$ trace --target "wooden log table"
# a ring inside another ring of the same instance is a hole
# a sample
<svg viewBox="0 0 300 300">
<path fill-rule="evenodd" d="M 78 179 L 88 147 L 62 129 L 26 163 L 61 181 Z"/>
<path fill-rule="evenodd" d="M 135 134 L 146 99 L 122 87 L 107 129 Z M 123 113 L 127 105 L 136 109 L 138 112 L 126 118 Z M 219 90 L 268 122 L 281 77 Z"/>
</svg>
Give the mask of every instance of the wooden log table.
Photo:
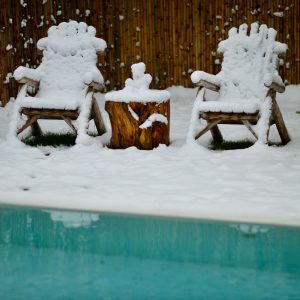
<svg viewBox="0 0 300 300">
<path fill-rule="evenodd" d="M 122 149 L 134 146 L 142 150 L 150 150 L 161 144 L 169 145 L 170 119 L 170 99 L 162 101 L 134 101 L 130 102 L 126 101 L 106 101 L 105 108 L 109 115 L 112 129 L 112 134 L 110 143 L 110 147 L 114 149 Z"/>
</svg>

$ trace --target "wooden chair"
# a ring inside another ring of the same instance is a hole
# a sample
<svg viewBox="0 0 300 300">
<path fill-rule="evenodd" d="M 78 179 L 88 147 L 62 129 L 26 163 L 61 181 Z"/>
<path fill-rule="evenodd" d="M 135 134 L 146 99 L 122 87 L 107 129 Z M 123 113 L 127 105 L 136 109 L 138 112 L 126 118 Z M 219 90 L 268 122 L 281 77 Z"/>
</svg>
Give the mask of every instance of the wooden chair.
<svg viewBox="0 0 300 300">
<path fill-rule="evenodd" d="M 74 21 L 60 23 L 58 26 L 51 26 L 48 31 L 48 37 L 40 39 L 37 44 L 38 49 L 43 50 L 43 58 L 41 63 L 38 68 L 34 69 L 19 67 L 14 71 L 14 78 L 24 85 L 19 91 L 16 102 L 16 106 L 19 113 L 19 117 L 23 115 L 27 117 L 25 123 L 20 122 L 21 118 L 12 121 L 12 132 L 17 135 L 31 125 L 32 135 L 41 135 L 41 130 L 37 120 L 42 119 L 61 119 L 65 121 L 78 136 L 76 141 L 86 135 L 90 119 L 94 120 L 99 136 L 106 132 L 105 128 L 98 105 L 94 97 L 94 91 L 102 91 L 104 79 L 96 66 L 97 62 L 97 53 L 105 51 L 106 43 L 104 40 L 95 37 L 96 31 L 94 27 Z M 77 124 L 72 124 L 75 120 Z"/>
<path fill-rule="evenodd" d="M 213 75 L 200 71 L 195 71 L 191 76 L 192 80 L 199 88 L 192 115 L 192 119 L 188 135 L 188 139 L 197 139 L 203 135 L 208 131 L 210 131 L 215 142 L 222 142 L 223 138 L 217 124 L 240 124 L 245 125 L 257 140 L 263 143 L 268 143 L 269 130 L 271 125 L 275 124 L 278 130 L 282 143 L 287 144 L 290 140 L 283 118 L 276 100 L 276 91 L 281 93 L 285 91 L 285 87 L 281 78 L 278 73 L 277 68 L 279 60 L 278 55 L 286 52 L 287 45 L 275 41 L 277 31 L 262 24 L 259 28 L 257 23 L 252 23 L 249 36 L 247 33 L 248 28 L 246 24 L 241 25 L 238 30 L 232 27 L 229 32 L 229 38 L 219 43 L 218 51 L 223 53 L 222 69 L 217 75 Z M 207 101 L 205 96 L 206 90 L 211 90 L 219 93 L 218 97 L 213 101 Z"/>
</svg>

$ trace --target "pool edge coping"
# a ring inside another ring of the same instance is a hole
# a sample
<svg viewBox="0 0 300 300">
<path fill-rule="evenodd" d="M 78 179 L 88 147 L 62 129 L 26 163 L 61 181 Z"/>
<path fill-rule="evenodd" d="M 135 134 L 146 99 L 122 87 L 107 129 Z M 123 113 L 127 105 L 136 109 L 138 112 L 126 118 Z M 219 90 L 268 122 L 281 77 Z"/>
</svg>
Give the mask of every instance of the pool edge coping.
<svg viewBox="0 0 300 300">
<path fill-rule="evenodd" d="M 218 212 L 214 213 L 203 211 L 199 211 L 198 209 L 192 210 L 187 210 L 179 212 L 178 209 L 166 209 L 166 207 L 162 207 L 158 208 L 153 206 L 149 206 L 144 203 L 138 206 L 137 205 L 129 206 L 115 207 L 115 205 L 108 205 L 99 201 L 96 205 L 87 201 L 75 201 L 70 205 L 69 200 L 65 201 L 61 199 L 56 199 L 53 201 L 49 201 L 41 200 L 42 197 L 39 196 L 39 199 L 31 195 L 29 200 L 28 197 L 20 197 L 20 200 L 15 200 L 9 197 L 3 200 L 0 193 L 0 205 L 16 206 L 21 207 L 28 207 L 40 209 L 48 209 L 72 211 L 78 211 L 127 215 L 174 218 L 188 219 L 208 221 L 218 221 L 255 224 L 281 226 L 300 227 L 300 215 L 297 219 L 291 218 L 287 218 L 286 216 L 270 215 L 267 219 L 265 215 L 253 214 L 242 214 L 244 215 L 232 212 L 230 215 L 228 212 L 221 214 Z"/>
</svg>

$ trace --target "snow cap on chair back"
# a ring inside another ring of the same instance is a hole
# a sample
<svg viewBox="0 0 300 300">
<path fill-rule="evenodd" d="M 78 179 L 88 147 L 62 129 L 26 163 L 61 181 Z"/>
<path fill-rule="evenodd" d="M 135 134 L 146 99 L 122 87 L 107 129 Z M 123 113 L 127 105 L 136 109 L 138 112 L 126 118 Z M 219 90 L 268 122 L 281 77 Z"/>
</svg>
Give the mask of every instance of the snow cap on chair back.
<svg viewBox="0 0 300 300">
<path fill-rule="evenodd" d="M 98 52 L 104 51 L 107 47 L 106 42 L 102 39 L 95 37 L 96 33 L 96 29 L 92 26 L 87 26 L 87 24 L 83 22 L 69 21 L 71 22 L 62 22 L 57 26 L 53 26 L 49 28 L 48 33 L 48 37 L 43 38 L 38 41 L 37 45 L 38 49 L 52 51 L 56 53 L 59 53 L 63 56 L 71 55 L 75 55 L 78 50 L 83 50 L 92 49 Z"/>
<path fill-rule="evenodd" d="M 218 51 L 224 55 L 221 72 L 216 76 L 221 82 L 222 86 L 221 91 L 221 98 L 239 98 L 243 99 L 258 98 L 260 99 L 265 97 L 267 89 L 263 84 L 268 85 L 272 80 L 277 82 L 283 84 L 281 77 L 278 73 L 277 68 L 279 62 L 278 55 L 287 51 L 287 45 L 276 41 L 275 40 L 277 33 L 273 28 L 269 28 L 264 24 L 260 26 L 256 23 L 252 23 L 249 36 L 247 33 L 248 29 L 247 23 L 240 25 L 238 29 L 234 27 L 229 30 L 228 39 L 219 43 Z"/>
<path fill-rule="evenodd" d="M 40 97 L 53 99 L 58 89 L 61 95 L 65 93 L 67 98 L 83 98 L 86 92 L 87 84 L 93 82 L 103 84 L 104 80 L 102 75 L 96 66 L 98 61 L 97 52 L 104 51 L 107 45 L 103 39 L 95 37 L 96 33 L 95 28 L 82 22 L 71 21 L 61 23 L 57 26 L 50 27 L 48 31 L 48 36 L 39 40 L 37 45 L 39 49 L 43 50 L 43 59 L 38 71 L 41 73 L 39 98 Z"/>
</svg>

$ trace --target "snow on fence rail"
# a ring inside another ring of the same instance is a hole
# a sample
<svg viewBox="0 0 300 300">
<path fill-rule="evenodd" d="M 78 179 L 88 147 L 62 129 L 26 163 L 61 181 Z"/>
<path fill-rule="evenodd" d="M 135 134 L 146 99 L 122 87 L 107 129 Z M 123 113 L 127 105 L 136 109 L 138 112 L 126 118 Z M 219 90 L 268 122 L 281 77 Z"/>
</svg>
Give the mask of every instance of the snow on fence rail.
<svg viewBox="0 0 300 300">
<path fill-rule="evenodd" d="M 153 76 L 152 88 L 163 88 L 174 85 L 192 86 L 189 75 L 198 68 L 214 75 L 219 71 L 221 59 L 216 51 L 218 42 L 227 37 L 228 29 L 245 22 L 249 24 L 256 21 L 264 23 L 278 31 L 277 40 L 288 44 L 290 50 L 282 62 L 280 69 L 282 77 L 292 83 L 300 83 L 300 47 L 296 46 L 300 43 L 300 7 L 299 1 L 282 0 L 252 1 L 237 0 L 233 1 L 218 0 L 214 1 L 203 0 L 171 1 L 153 1 L 114 0 L 94 1 L 79 0 L 75 1 L 43 0 L 30 1 L 5 1 L 0 10 L 0 100 L 4 105 L 11 96 L 15 96 L 17 91 L 16 84 L 9 76 L 17 66 L 22 65 L 33 67 L 39 65 L 42 56 L 37 52 L 36 41 L 47 35 L 47 29 L 52 25 L 71 19 L 85 22 L 96 27 L 97 35 L 107 41 L 108 47 L 106 54 L 99 57 L 99 66 L 106 81 L 107 89 L 122 88 L 124 81 L 130 74 L 130 67 L 132 63 L 143 61 L 147 64 L 147 69 Z"/>
</svg>

